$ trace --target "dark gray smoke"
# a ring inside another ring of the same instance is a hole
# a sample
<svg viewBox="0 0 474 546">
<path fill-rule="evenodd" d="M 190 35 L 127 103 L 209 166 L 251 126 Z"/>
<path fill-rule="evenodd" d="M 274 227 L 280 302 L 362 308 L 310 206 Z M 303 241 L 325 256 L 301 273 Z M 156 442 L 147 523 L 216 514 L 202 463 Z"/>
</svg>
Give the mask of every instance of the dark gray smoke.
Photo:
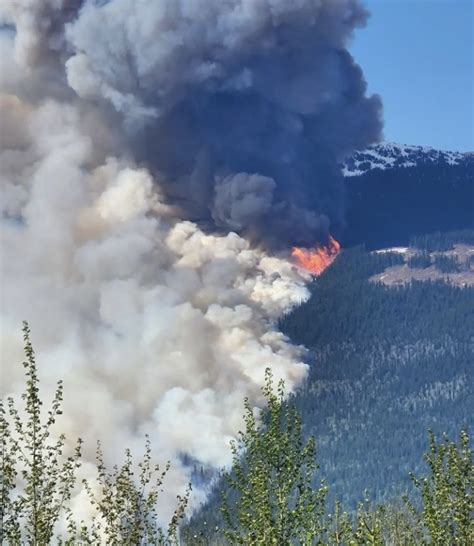
<svg viewBox="0 0 474 546">
<path fill-rule="evenodd" d="M 328 229 L 339 231 L 343 222 L 343 189 L 337 163 L 354 149 L 365 147 L 379 138 L 381 129 L 381 103 L 378 96 L 367 97 L 363 75 L 346 48 L 354 29 L 364 25 L 368 14 L 358 0 L 88 0 L 75 21 L 67 25 L 66 36 L 71 55 L 66 64 L 68 83 L 83 98 L 108 103 L 124 118 L 136 158 L 160 175 L 163 191 L 169 201 L 180 206 L 187 218 L 238 232 L 270 248 L 312 244 L 327 237 Z"/>
<path fill-rule="evenodd" d="M 2 395 L 22 391 L 22 352 L 18 328 L 24 318 L 30 321 L 47 399 L 54 393 L 57 377 L 63 378 L 67 393 L 64 430 L 68 438 L 87 437 L 92 443 L 83 447 L 87 461 L 94 460 L 96 438 L 108 446 L 109 465 L 115 463 L 124 446 L 141 447 L 144 433 L 150 433 L 158 460 L 173 460 L 171 483 L 167 481 L 164 505 L 171 507 L 190 479 L 191 469 L 183 463 L 182 454 L 216 469 L 230 463 L 229 441 L 242 427 L 242 400 L 246 396 L 256 405 L 267 365 L 292 391 L 307 374 L 303 348 L 294 346 L 276 327 L 279 318 L 310 295 L 305 287 L 310 275 L 268 249 L 322 240 L 342 222 L 342 191 L 336 163 L 347 153 L 379 137 L 379 99 L 366 97 L 362 74 L 345 49 L 353 28 L 365 22 L 366 12 L 353 0 L 0 0 L 0 279 L 2 298 L 0 318 L 0 388 Z M 72 506 L 86 521 L 91 516 L 83 492 L 78 492 Z M 206 491 L 195 487 L 193 501 L 198 506 Z M 85 465 L 85 476 L 90 479 L 93 465 Z"/>
</svg>

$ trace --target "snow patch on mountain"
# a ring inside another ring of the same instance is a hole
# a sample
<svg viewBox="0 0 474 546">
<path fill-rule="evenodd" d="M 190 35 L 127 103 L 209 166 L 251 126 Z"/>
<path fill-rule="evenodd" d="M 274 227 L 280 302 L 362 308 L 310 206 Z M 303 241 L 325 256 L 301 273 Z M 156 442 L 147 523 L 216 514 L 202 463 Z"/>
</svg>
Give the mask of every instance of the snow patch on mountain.
<svg viewBox="0 0 474 546">
<path fill-rule="evenodd" d="M 365 150 L 356 152 L 347 159 L 342 165 L 342 169 L 344 176 L 359 176 L 373 169 L 378 169 L 385 170 L 390 168 L 407 167 L 433 163 L 442 164 L 456 165 L 469 160 L 473 160 L 473 155 L 469 153 L 465 153 L 448 151 L 441 151 L 433 148 L 420 146 L 398 144 L 390 142 L 383 142 L 379 144 L 371 146 Z"/>
</svg>

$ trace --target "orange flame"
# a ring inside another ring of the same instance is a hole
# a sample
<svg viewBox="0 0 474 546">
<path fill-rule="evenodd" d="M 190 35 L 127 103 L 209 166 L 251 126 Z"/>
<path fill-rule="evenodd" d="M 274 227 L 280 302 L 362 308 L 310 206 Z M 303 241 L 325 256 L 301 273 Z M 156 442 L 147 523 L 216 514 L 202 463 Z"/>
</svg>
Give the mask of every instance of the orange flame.
<svg viewBox="0 0 474 546">
<path fill-rule="evenodd" d="M 314 275 L 320 275 L 335 259 L 340 251 L 341 247 L 340 243 L 329 235 L 329 244 L 326 246 L 318 244 L 312 249 L 307 249 L 299 247 L 293 247 L 291 254 L 295 260 L 296 265 L 309 271 Z"/>
</svg>

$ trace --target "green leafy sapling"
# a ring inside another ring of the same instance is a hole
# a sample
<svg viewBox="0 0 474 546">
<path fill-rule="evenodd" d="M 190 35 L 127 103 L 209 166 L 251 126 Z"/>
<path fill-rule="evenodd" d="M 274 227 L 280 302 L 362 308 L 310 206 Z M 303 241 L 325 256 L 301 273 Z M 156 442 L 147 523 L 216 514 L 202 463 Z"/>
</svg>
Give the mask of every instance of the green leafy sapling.
<svg viewBox="0 0 474 546">
<path fill-rule="evenodd" d="M 451 441 L 445 436 L 438 443 L 433 432 L 429 431 L 429 448 L 424 457 L 429 469 L 429 474 L 421 478 L 411 475 L 412 481 L 421 494 L 422 506 L 420 517 L 420 523 L 424 528 L 430 543 L 439 546 L 448 544 L 465 546 L 474 544 L 474 465 L 468 432 L 462 429 L 458 443 Z M 416 508 L 411 504 L 412 511 L 416 514 Z"/>
<path fill-rule="evenodd" d="M 54 536 L 55 528 L 61 517 L 69 521 L 73 518 L 68 504 L 76 481 L 76 471 L 80 465 L 81 449 L 82 442 L 79 438 L 72 455 L 65 456 L 65 435 L 54 438 L 52 434 L 52 427 L 62 412 L 63 390 L 62 381 L 58 382 L 55 394 L 49 410 L 46 415 L 42 410 L 35 354 L 30 339 L 30 330 L 28 324 L 23 322 L 23 331 L 25 358 L 23 363 L 26 379 L 26 388 L 21 397 L 24 404 L 24 410 L 20 411 L 12 397 L 7 398 L 6 407 L 2 400 L 0 407 L 0 438 L 2 475 L 0 479 L 1 496 L 0 523 L 0 540 L 9 544 L 27 543 L 33 545 L 48 544 Z"/>
<path fill-rule="evenodd" d="M 316 468 L 314 438 L 304 442 L 302 437 L 301 420 L 297 410 L 286 401 L 284 383 L 280 382 L 274 394 L 271 371 L 267 369 L 265 383 L 262 390 L 267 406 L 261 421 L 257 421 L 249 402 L 245 399 L 245 431 L 239 433 L 237 441 L 231 444 L 233 459 L 232 471 L 225 476 L 229 487 L 224 494 L 222 510 L 226 526 L 224 533 L 229 543 L 252 545 L 314 544 L 318 536 L 323 533 L 323 516 L 325 509 L 326 488 L 322 486 L 313 490 L 312 481 Z"/>
<path fill-rule="evenodd" d="M 114 465 L 112 472 L 108 472 L 104 460 L 103 452 L 99 442 L 97 447 L 96 456 L 98 474 L 97 479 L 100 489 L 97 495 L 90 484 L 85 480 L 84 485 L 88 493 L 92 505 L 96 507 L 99 519 L 95 519 L 92 524 L 92 529 L 98 529 L 99 521 L 103 523 L 103 531 L 108 545 L 163 544 L 177 544 L 179 525 L 185 514 L 191 490 L 190 485 L 183 496 L 177 495 L 177 505 L 166 533 L 161 527 L 158 520 L 157 505 L 159 494 L 162 490 L 163 481 L 170 467 L 168 462 L 162 471 L 158 465 L 152 463 L 150 439 L 146 437 L 145 453 L 136 472 L 130 450 L 126 449 L 124 463 L 120 466 Z"/>
</svg>

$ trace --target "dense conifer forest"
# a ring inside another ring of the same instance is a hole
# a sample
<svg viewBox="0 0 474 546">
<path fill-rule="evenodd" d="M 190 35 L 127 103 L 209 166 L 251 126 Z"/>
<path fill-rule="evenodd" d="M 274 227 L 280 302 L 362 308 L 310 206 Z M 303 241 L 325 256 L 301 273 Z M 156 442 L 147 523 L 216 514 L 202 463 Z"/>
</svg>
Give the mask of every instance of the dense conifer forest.
<svg viewBox="0 0 474 546">
<path fill-rule="evenodd" d="M 345 510 L 356 514 L 360 501 L 398 506 L 403 494 L 415 495 L 410 472 L 421 474 L 427 470 L 422 455 L 426 448 L 427 429 L 455 438 L 461 428 L 472 430 L 474 399 L 474 287 L 460 288 L 445 282 L 414 282 L 394 288 L 370 281 L 370 277 L 404 261 L 402 255 L 392 252 L 374 253 L 360 246 L 343 251 L 333 265 L 311 284 L 311 299 L 284 317 L 279 326 L 295 342 L 306 346 L 311 367 L 307 381 L 292 399 L 301 415 L 304 437 L 315 437 L 318 468 L 312 485 L 317 488 L 323 478 L 327 484 L 329 505 L 339 500 Z M 458 242 L 470 242 L 471 232 L 428 235 L 413 242 L 421 249 L 448 249 Z M 218 485 L 206 509 L 192 523 L 193 529 L 202 532 L 202 521 L 211 527 L 220 524 Z"/>
<path fill-rule="evenodd" d="M 360 247 L 345 251 L 329 270 L 313 283 L 311 299 L 286 317 L 281 324 L 282 329 L 297 343 L 303 344 L 310 349 L 311 371 L 307 382 L 295 397 L 295 402 L 301 413 L 306 432 L 317 437 L 318 463 L 332 491 L 348 505 L 353 507 L 365 489 L 371 499 L 386 501 L 410 486 L 408 470 L 419 470 L 427 429 L 453 434 L 462 426 L 472 429 L 474 400 L 473 388 L 474 326 L 474 288 L 459 288 L 443 282 L 416 282 L 395 288 L 369 282 L 370 276 L 401 260 L 400 255 L 389 253 L 369 253 Z"/>
<path fill-rule="evenodd" d="M 474 228 L 474 172 L 472 160 L 456 165 L 442 164 L 422 164 L 407 168 L 373 169 L 360 176 L 346 178 L 347 221 L 345 231 L 340 235 L 344 248 L 364 243 L 370 249 L 401 245 L 407 245 L 412 237 L 438 231 L 442 232 Z"/>
<path fill-rule="evenodd" d="M 218 478 L 195 465 L 195 479 L 215 483 L 208 504 L 186 521 L 189 490 L 177 499 L 177 507 L 167 531 L 159 527 L 157 504 L 164 474 L 153 464 L 149 441 L 145 439 L 145 456 L 137 468 L 126 448 L 123 465 L 107 470 L 100 445 L 97 452 L 98 479 L 105 496 L 100 501 L 86 482 L 83 486 L 97 510 L 96 519 L 77 523 L 67 505 L 77 484 L 75 473 L 80 466 L 81 440 L 73 456 L 63 457 L 64 437 L 56 444 L 49 443 L 49 428 L 61 414 L 62 386 L 60 381 L 47 421 L 41 422 L 39 379 L 27 324 L 25 328 L 26 422 L 17 411 L 14 399 L 0 405 L 1 485 L 0 535 L 5 543 L 20 544 L 22 535 L 30 538 L 34 544 L 53 543 L 57 521 L 64 516 L 68 522 L 67 536 L 55 542 L 101 544 L 104 531 L 109 544 L 268 544 L 369 544 L 469 544 L 473 536 L 473 467 L 468 432 L 473 426 L 474 287 L 457 287 L 445 282 L 414 282 L 391 288 L 369 278 L 404 259 L 394 252 L 374 253 L 361 246 L 343 251 L 334 264 L 311 284 L 311 299 L 284 317 L 279 326 L 293 341 L 307 346 L 311 373 L 303 387 L 286 402 L 283 384 L 274 393 L 270 369 L 263 392 L 269 405 L 261 425 L 256 422 L 248 402 L 243 405 L 246 427 L 234 445 L 234 464 L 231 472 Z M 419 243 L 420 250 L 441 244 L 455 244 L 459 237 L 435 235 Z M 20 481 L 20 469 L 27 468 Z"/>
<path fill-rule="evenodd" d="M 360 545 L 421 545 L 425 544 L 470 546 L 474 538 L 474 494 L 474 468 L 469 433 L 462 428 L 454 442 L 445 433 L 440 437 L 431 431 L 423 458 L 425 467 L 421 474 L 411 472 L 410 479 L 416 492 L 384 504 L 370 502 L 367 493 L 353 511 L 346 510 L 339 500 L 330 499 L 328 485 L 318 474 L 315 437 L 305 434 L 300 411 L 292 398 L 288 398 L 283 379 L 275 385 L 271 368 L 266 369 L 262 394 L 265 399 L 264 411 L 257 417 L 248 399 L 243 400 L 243 428 L 229 446 L 233 457 L 231 468 L 218 479 L 220 499 L 216 489 L 209 504 L 189 520 L 188 502 L 192 484 L 176 499 L 175 508 L 167 527 L 160 515 L 161 499 L 170 463 L 160 467 L 155 461 L 149 438 L 145 436 L 145 453 L 137 462 L 129 448 L 125 448 L 122 463 L 109 468 L 105 462 L 103 445 L 98 442 L 96 454 L 97 479 L 93 482 L 79 478 L 82 461 L 82 439 L 78 439 L 73 452 L 66 448 L 66 436 L 51 434 L 56 422 L 62 420 L 63 385 L 59 379 L 54 397 L 47 405 L 47 413 L 40 410 L 44 403 L 34 349 L 31 343 L 29 326 L 25 323 L 23 329 L 25 345 L 25 387 L 20 399 L 11 397 L 0 401 L 0 544 L 65 545 L 87 544 L 184 546 L 237 545 L 267 546 Z M 79 521 L 72 499 L 82 489 L 82 503 L 89 501 L 88 517 Z"/>
</svg>

